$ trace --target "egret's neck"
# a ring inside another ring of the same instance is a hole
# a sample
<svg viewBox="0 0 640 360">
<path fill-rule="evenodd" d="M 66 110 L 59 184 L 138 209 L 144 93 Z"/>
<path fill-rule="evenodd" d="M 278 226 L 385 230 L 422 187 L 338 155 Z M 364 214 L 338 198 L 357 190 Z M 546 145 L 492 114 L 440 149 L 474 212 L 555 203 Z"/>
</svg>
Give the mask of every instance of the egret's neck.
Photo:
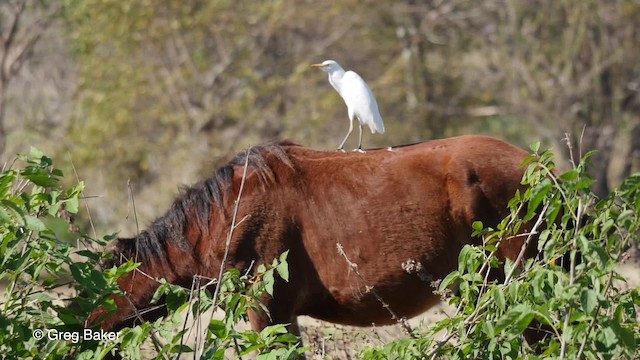
<svg viewBox="0 0 640 360">
<path fill-rule="evenodd" d="M 342 79 L 345 73 L 344 70 L 336 70 L 334 71 L 333 71 L 328 74 L 328 78 L 330 83 L 338 93 L 341 93 L 341 89 Z"/>
</svg>

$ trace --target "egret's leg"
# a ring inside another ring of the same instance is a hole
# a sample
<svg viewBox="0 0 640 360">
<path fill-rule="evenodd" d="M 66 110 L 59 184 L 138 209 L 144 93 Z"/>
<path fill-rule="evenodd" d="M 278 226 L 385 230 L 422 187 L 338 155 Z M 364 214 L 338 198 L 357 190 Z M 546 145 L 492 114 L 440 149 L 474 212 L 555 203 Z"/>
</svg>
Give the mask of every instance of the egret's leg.
<svg viewBox="0 0 640 360">
<path fill-rule="evenodd" d="M 366 152 L 362 149 L 362 144 L 363 128 L 363 124 L 360 124 L 359 129 L 359 139 L 358 148 L 354 150 L 361 153 L 362 153 Z"/>
<path fill-rule="evenodd" d="M 349 130 L 347 134 L 342 142 L 339 146 L 337 150 L 339 151 L 343 151 L 344 153 L 343 147 L 353 130 L 353 118 L 350 118 L 350 123 Z"/>
</svg>

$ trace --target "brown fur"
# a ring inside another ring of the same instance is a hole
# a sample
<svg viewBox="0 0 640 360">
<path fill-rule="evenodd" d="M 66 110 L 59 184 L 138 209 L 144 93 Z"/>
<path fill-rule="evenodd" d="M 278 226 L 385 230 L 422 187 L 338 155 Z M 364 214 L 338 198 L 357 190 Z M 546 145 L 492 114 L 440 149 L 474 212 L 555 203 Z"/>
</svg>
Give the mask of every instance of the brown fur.
<svg viewBox="0 0 640 360">
<path fill-rule="evenodd" d="M 459 251 L 466 244 L 479 241 L 471 238 L 471 225 L 476 219 L 492 227 L 508 214 L 507 204 L 519 187 L 523 172 L 520 164 L 528 154 L 524 150 L 493 138 L 481 136 L 462 136 L 385 150 L 370 150 L 366 154 L 317 151 L 287 143 L 266 145 L 250 150 L 248 174 L 240 205 L 239 219 L 248 216 L 234 232 L 227 266 L 246 270 L 252 262 L 267 263 L 289 249 L 290 282 L 277 284 L 274 298 L 265 300 L 274 323 L 296 323 L 296 315 L 306 315 L 336 323 L 364 326 L 395 322 L 337 252 L 335 243 L 341 243 L 348 258 L 355 263 L 363 277 L 399 316 L 412 317 L 426 310 L 440 300 L 423 276 L 408 273 L 401 265 L 410 259 L 421 263 L 427 278 L 441 279 L 456 268 Z M 246 153 L 242 153 L 213 176 L 189 189 L 174 204 L 168 213 L 135 239 L 118 239 L 115 245 L 115 253 L 133 257 L 137 246 L 142 271 L 155 277 L 164 277 L 170 282 L 190 287 L 193 274 L 217 277 L 235 200 L 239 190 Z M 118 297 L 119 312 L 100 324 L 105 330 L 130 325 L 123 320 L 133 313 L 132 303 L 139 309 L 147 308 L 158 283 L 137 273 L 120 280 L 119 284 L 132 301 Z M 500 254 L 504 257 L 516 258 L 524 239 L 515 239 L 500 246 Z M 258 330 L 271 323 L 267 317 L 251 314 L 252 326 Z M 103 311 L 93 313 L 92 319 L 98 318 Z M 160 316 L 163 312 L 157 311 L 148 318 Z"/>
</svg>

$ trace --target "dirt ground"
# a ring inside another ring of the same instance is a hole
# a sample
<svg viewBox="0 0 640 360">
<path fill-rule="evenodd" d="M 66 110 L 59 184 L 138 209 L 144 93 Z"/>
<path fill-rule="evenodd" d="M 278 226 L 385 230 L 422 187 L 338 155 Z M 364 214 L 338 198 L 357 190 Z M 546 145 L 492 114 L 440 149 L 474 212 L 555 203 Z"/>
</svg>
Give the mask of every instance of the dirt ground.
<svg viewBox="0 0 640 360">
<path fill-rule="evenodd" d="M 364 347 L 382 345 L 408 336 L 400 325 L 379 326 L 366 328 L 338 325 L 318 320 L 306 316 L 302 316 L 297 319 L 301 328 L 304 345 L 313 348 L 312 353 L 308 355 L 307 359 L 358 359 L 357 355 Z M 413 328 L 424 326 L 444 318 L 456 310 L 450 306 L 442 303 L 419 316 L 409 320 L 409 324 Z"/>
</svg>

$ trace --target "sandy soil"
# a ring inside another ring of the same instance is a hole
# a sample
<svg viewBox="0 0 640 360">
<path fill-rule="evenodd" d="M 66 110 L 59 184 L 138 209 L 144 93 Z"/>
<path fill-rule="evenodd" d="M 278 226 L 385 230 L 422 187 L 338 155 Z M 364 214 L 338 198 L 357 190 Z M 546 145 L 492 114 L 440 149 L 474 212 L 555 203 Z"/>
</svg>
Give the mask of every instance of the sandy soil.
<svg viewBox="0 0 640 360">
<path fill-rule="evenodd" d="M 312 359 L 357 359 L 357 353 L 367 346 L 379 346 L 395 340 L 407 337 L 407 335 L 400 325 L 383 326 L 364 328 L 332 324 L 301 315 L 298 320 L 300 325 L 304 344 L 312 348 L 312 353 L 307 358 Z M 417 317 L 410 319 L 409 323 L 412 328 L 416 328 L 430 324 L 454 313 L 455 309 L 446 304 L 440 304 Z"/>
</svg>

